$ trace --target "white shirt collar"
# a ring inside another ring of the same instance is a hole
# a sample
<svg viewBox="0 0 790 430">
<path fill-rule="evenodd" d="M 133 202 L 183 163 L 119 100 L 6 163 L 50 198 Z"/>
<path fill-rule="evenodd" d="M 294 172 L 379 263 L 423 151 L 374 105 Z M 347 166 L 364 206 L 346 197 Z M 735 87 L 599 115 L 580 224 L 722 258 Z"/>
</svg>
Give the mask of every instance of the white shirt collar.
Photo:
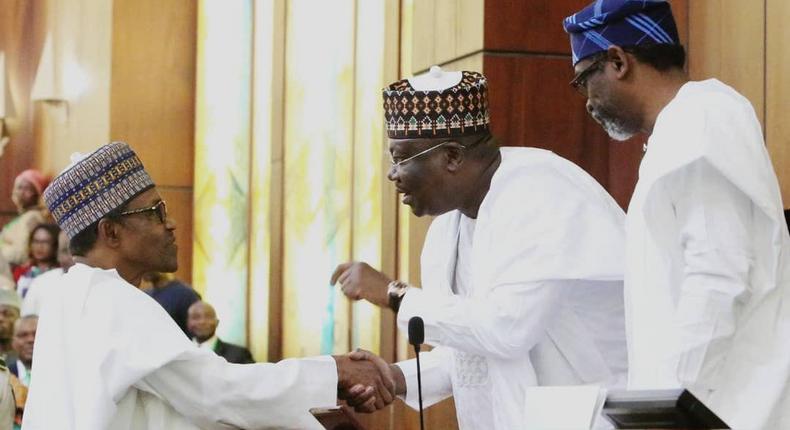
<svg viewBox="0 0 790 430">
<path fill-rule="evenodd" d="M 218 340 L 218 338 L 215 333 L 214 335 L 205 341 L 203 342 L 198 342 L 196 338 L 193 338 L 193 342 L 200 348 L 214 350 L 216 344 Z"/>
</svg>

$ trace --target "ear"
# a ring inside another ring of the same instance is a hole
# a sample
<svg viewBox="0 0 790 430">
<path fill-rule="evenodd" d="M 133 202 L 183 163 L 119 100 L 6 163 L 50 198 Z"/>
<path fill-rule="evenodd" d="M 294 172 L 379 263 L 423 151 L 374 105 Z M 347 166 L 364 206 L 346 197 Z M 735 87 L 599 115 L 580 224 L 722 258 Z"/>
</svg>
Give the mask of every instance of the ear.
<svg viewBox="0 0 790 430">
<path fill-rule="evenodd" d="M 447 170 L 451 172 L 455 172 L 459 170 L 464 160 L 464 147 L 459 143 L 455 141 L 448 141 L 444 146 L 444 151 L 446 155 L 447 166 Z"/>
<path fill-rule="evenodd" d="M 104 243 L 111 248 L 116 248 L 120 246 L 121 241 L 120 224 L 111 220 L 105 218 L 100 220 L 97 227 L 98 229 L 98 240 Z"/>
<path fill-rule="evenodd" d="M 627 54 L 620 46 L 612 45 L 607 50 L 607 56 L 615 72 L 615 79 L 621 80 L 625 78 L 634 64 L 633 58 L 627 55 Z"/>
</svg>

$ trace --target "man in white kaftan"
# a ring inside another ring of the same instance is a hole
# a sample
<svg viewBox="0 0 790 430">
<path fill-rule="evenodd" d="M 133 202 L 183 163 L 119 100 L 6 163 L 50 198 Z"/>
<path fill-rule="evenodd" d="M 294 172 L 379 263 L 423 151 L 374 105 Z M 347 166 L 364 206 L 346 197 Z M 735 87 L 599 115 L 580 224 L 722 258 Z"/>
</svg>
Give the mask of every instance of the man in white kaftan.
<svg viewBox="0 0 790 430">
<path fill-rule="evenodd" d="M 425 342 L 436 347 L 421 356 L 423 400 L 426 407 L 453 395 L 460 429 L 514 429 L 524 427 L 525 389 L 537 385 L 581 385 L 624 386 L 627 369 L 622 291 L 624 231 L 622 210 L 594 179 L 577 166 L 545 150 L 530 148 L 498 148 L 489 132 L 485 129 L 421 139 L 390 131 L 390 149 L 395 163 L 389 175 L 416 215 L 437 215 L 427 234 L 421 258 L 422 290 L 387 278 L 362 262 L 340 265 L 333 276 L 349 297 L 396 308 L 400 329 L 405 329 L 411 316 L 422 317 L 425 327 Z M 395 83 L 385 95 L 385 111 L 400 98 L 434 99 L 448 95 L 476 99 L 475 85 L 485 97 L 483 75 L 462 72 L 464 76 L 445 85 L 446 90 L 421 90 L 421 77 Z M 394 367 L 398 391 L 410 407 L 418 408 L 416 361 L 408 360 Z"/>
<path fill-rule="evenodd" d="M 121 278 L 115 270 L 104 270 L 77 263 L 63 278 L 61 287 L 53 291 L 46 303 L 40 319 L 34 357 L 35 374 L 26 409 L 24 425 L 26 429 L 196 429 L 321 428 L 308 412 L 311 407 L 335 405 L 336 400 L 337 374 L 333 358 L 327 357 L 284 361 L 276 364 L 232 365 L 212 352 L 195 347 L 161 307 L 147 295 Z"/>
<path fill-rule="evenodd" d="M 301 429 L 322 428 L 309 413 L 309 408 L 335 405 L 337 395 L 362 395 L 361 408 L 382 407 L 393 399 L 394 383 L 378 376 L 388 370 L 386 363 L 356 360 L 347 356 L 286 360 L 276 364 L 231 364 L 212 352 L 195 346 L 157 302 L 136 287 L 145 273 L 174 271 L 177 267 L 174 225 L 161 198 L 137 156 L 125 143 L 113 142 L 83 158 L 55 179 L 44 194 L 53 215 L 70 238 L 75 264 L 62 279 L 62 283 L 44 302 L 35 342 L 34 369 L 23 422 L 25 430 L 256 429 Z"/>
<path fill-rule="evenodd" d="M 619 9 L 594 10 L 595 4 L 565 21 L 571 34 L 577 71 L 583 71 L 598 61 L 598 74 L 590 74 L 579 83 L 588 96 L 588 109 L 613 137 L 626 138 L 640 131 L 649 135 L 637 185 L 628 210 L 627 229 L 626 313 L 629 348 L 629 389 L 688 388 L 734 429 L 790 429 L 790 309 L 785 305 L 790 297 L 790 238 L 783 218 L 780 191 L 763 139 L 760 124 L 749 101 L 725 84 L 714 79 L 690 83 L 683 72 L 683 49 L 667 25 L 674 25 L 668 3 L 620 2 Z M 620 39 L 621 27 L 645 22 L 643 15 L 650 17 L 674 37 L 670 42 L 645 46 Z M 589 29 L 607 34 L 614 45 L 589 51 L 590 45 L 576 44 Z"/>
</svg>

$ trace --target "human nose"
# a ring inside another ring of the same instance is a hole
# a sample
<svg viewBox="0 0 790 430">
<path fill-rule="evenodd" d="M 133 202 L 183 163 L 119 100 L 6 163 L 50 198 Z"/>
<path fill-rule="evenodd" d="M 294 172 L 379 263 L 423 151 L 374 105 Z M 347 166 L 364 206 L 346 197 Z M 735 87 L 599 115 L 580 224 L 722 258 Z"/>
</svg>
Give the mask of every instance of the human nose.
<svg viewBox="0 0 790 430">
<path fill-rule="evenodd" d="M 173 231 L 176 229 L 177 225 L 176 226 L 176 221 L 172 217 L 168 215 L 165 220 L 165 225 L 166 229 Z"/>
<path fill-rule="evenodd" d="M 588 98 L 585 105 L 587 112 L 592 115 L 594 109 L 589 98 Z"/>
<path fill-rule="evenodd" d="M 398 172 L 398 164 L 394 163 L 392 163 L 387 173 L 387 179 L 393 182 L 396 181 Z"/>
</svg>

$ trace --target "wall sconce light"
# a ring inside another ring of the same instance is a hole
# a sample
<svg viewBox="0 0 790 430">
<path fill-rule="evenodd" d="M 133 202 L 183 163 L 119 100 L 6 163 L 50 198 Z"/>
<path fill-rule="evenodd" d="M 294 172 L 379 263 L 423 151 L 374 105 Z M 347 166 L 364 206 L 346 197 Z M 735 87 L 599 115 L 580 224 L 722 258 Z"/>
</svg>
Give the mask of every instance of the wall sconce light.
<svg viewBox="0 0 790 430">
<path fill-rule="evenodd" d="M 58 102 L 66 100 L 61 88 L 60 75 L 58 68 L 59 64 L 56 60 L 55 51 L 51 34 L 47 34 L 30 96 L 33 101 Z"/>
</svg>

